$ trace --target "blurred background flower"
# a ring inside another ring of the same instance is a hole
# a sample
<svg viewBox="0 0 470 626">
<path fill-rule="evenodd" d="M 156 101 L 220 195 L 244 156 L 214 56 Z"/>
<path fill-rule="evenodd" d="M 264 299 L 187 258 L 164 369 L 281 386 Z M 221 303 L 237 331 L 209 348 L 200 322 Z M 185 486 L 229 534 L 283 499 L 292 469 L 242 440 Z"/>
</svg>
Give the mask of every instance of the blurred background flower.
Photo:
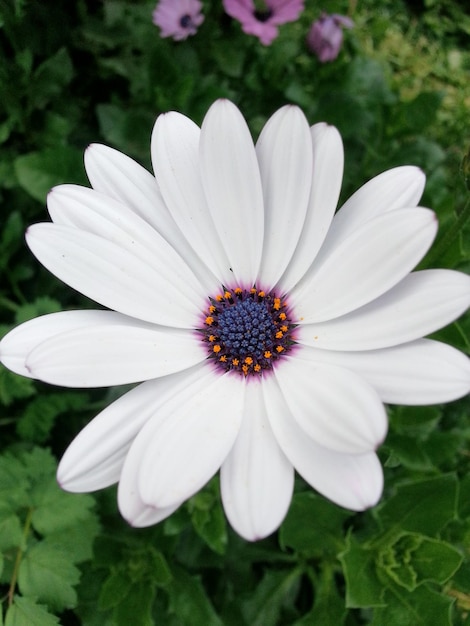
<svg viewBox="0 0 470 626">
<path fill-rule="evenodd" d="M 265 8 L 258 8 L 252 0 L 223 0 L 224 8 L 228 15 L 240 22 L 245 33 L 258 37 L 262 44 L 267 45 L 271 44 L 278 34 L 278 26 L 288 22 L 296 21 L 304 8 L 304 4 L 303 0 L 267 0 L 263 3 Z"/>
<path fill-rule="evenodd" d="M 340 52 L 343 40 L 343 28 L 352 28 L 354 24 L 350 18 L 338 14 L 328 15 L 324 13 L 320 18 L 313 23 L 307 37 L 307 45 L 310 50 L 315 53 L 319 60 L 323 63 L 335 60 Z"/>
<path fill-rule="evenodd" d="M 188 36 L 196 34 L 198 28 L 204 20 L 204 16 L 201 14 L 202 6 L 200 0 L 161 0 L 157 4 L 153 13 L 153 23 L 161 28 L 161 37 L 171 37 L 175 40 L 185 40 Z"/>
</svg>

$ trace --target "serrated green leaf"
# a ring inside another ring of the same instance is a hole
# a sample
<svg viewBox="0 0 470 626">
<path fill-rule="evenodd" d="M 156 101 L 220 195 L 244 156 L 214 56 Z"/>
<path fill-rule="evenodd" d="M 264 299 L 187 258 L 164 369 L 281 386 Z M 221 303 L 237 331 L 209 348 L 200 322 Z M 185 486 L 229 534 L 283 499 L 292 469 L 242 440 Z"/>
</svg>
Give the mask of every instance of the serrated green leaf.
<svg viewBox="0 0 470 626">
<path fill-rule="evenodd" d="M 25 541 L 22 524 L 18 516 L 12 512 L 10 508 L 0 504 L 0 552 L 13 547 L 24 547 Z"/>
<path fill-rule="evenodd" d="M 8 370 L 2 365 L 0 365 L 0 403 L 5 406 L 11 405 L 14 400 L 27 398 L 35 394 L 35 384 L 33 380 L 18 375 Z"/>
<path fill-rule="evenodd" d="M 223 626 L 222 621 L 216 613 L 199 579 L 192 576 L 184 570 L 179 568 L 172 568 L 173 580 L 165 589 L 169 597 L 169 612 L 174 615 L 180 620 L 182 624 L 191 624 L 191 626 Z"/>
<path fill-rule="evenodd" d="M 119 604 L 127 594 L 131 584 L 131 581 L 128 570 L 120 568 L 112 572 L 104 582 L 102 586 L 99 598 L 99 608 L 102 610 L 108 610 L 113 608 Z"/>
<path fill-rule="evenodd" d="M 343 566 L 343 570 L 346 582 L 346 606 L 349 608 L 365 608 L 383 606 L 384 586 L 377 575 L 376 560 L 376 552 L 359 544 L 351 533 L 347 540 L 347 549 L 338 556 Z"/>
<path fill-rule="evenodd" d="M 86 517 L 75 520 L 75 524 L 53 532 L 47 535 L 47 542 L 56 548 L 65 552 L 68 556 L 71 562 L 75 564 L 84 562 L 92 558 L 94 541 L 100 530 L 100 526 L 97 515 L 93 511 L 88 511 Z"/>
<path fill-rule="evenodd" d="M 279 531 L 279 541 L 283 548 L 288 547 L 299 552 L 312 556 L 326 553 L 335 554 L 344 547 L 344 543 L 342 526 L 350 513 L 311 492 L 302 492 L 294 495 L 287 516 Z"/>
<path fill-rule="evenodd" d="M 77 598 L 74 586 L 78 583 L 80 576 L 79 570 L 71 563 L 66 553 L 51 546 L 44 541 L 35 545 L 24 554 L 18 573 L 18 585 L 22 595 L 36 598 L 53 610 L 61 611 L 67 608 L 73 608 L 76 604 Z"/>
<path fill-rule="evenodd" d="M 457 481 L 455 475 L 450 474 L 430 479 L 399 485 L 395 494 L 382 505 L 374 509 L 374 514 L 381 526 L 390 532 L 393 527 L 399 532 L 403 530 L 420 533 L 431 537 L 440 531 L 452 520 L 456 518 L 457 504 Z"/>
<path fill-rule="evenodd" d="M 94 504 L 94 500 L 92 496 L 85 494 L 70 494 L 63 491 L 59 488 L 54 477 L 52 479 L 37 486 L 33 495 L 34 509 L 32 520 L 33 527 L 41 534 L 45 535 L 59 531 L 78 525 L 89 517 L 90 511 Z"/>
<path fill-rule="evenodd" d="M 121 602 L 114 608 L 113 612 L 114 624 L 117 626 L 128 626 L 131 624 L 139 624 L 139 626 L 154 626 L 155 622 L 152 616 L 152 608 L 155 596 L 156 590 L 150 581 L 143 581 L 137 584 L 132 584 L 128 589 L 126 594 L 121 598 Z"/>
<path fill-rule="evenodd" d="M 5 621 L 5 626 L 55 626 L 59 623 L 59 619 L 50 613 L 42 606 L 35 603 L 32 599 L 15 596 L 13 604 L 7 610 Z"/>
<path fill-rule="evenodd" d="M 250 595 L 249 599 L 243 602 L 241 608 L 247 623 L 251 626 L 274 626 L 280 623 L 281 610 L 284 604 L 289 604 L 289 598 L 293 603 L 293 598 L 296 594 L 302 573 L 301 569 L 293 569 L 295 570 L 277 571 L 267 570 L 260 583 L 257 587 Z"/>
<path fill-rule="evenodd" d="M 434 592 L 425 585 L 417 587 L 412 593 L 395 588 L 393 594 L 389 591 L 385 597 L 387 605 L 374 611 L 372 626 L 448 626 L 452 626 L 451 612 L 454 600 L 444 595 Z"/>
<path fill-rule="evenodd" d="M 64 413 L 80 411 L 88 402 L 88 396 L 82 393 L 68 392 L 52 394 L 42 394 L 31 401 L 25 409 L 17 424 L 17 432 L 22 440 L 40 444 L 46 442 L 57 418 Z"/>
</svg>

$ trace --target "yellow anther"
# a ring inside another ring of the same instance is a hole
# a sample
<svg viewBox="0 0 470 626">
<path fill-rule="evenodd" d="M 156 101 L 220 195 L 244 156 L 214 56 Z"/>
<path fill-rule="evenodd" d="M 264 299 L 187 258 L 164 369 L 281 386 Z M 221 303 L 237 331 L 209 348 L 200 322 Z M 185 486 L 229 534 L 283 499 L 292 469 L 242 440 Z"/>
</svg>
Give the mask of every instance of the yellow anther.
<svg viewBox="0 0 470 626">
<path fill-rule="evenodd" d="M 281 302 L 280 298 L 274 298 L 274 302 L 273 307 L 275 310 L 279 310 L 281 307 Z"/>
<path fill-rule="evenodd" d="M 243 365 L 242 368 L 241 368 L 245 376 L 247 376 L 248 372 L 249 369 L 247 365 Z"/>
<path fill-rule="evenodd" d="M 216 340 L 216 336 L 214 335 L 209 335 L 209 340 L 210 342 L 214 342 Z"/>
<path fill-rule="evenodd" d="M 232 365 L 236 367 L 237 366 L 239 365 L 239 359 L 235 358 L 233 359 L 232 360 Z"/>
<path fill-rule="evenodd" d="M 251 288 L 250 291 L 251 294 L 255 294 L 256 293 L 256 289 L 255 288 Z"/>
<path fill-rule="evenodd" d="M 222 355 L 219 359 L 219 361 L 225 363 L 227 360 L 225 355 Z"/>
<path fill-rule="evenodd" d="M 255 370 L 253 371 L 259 372 L 261 370 L 261 366 L 258 364 L 256 364 L 253 369 Z"/>
<path fill-rule="evenodd" d="M 280 331 L 278 331 L 275 335 L 275 336 L 277 339 L 281 339 L 283 337 L 283 333 Z"/>
<path fill-rule="evenodd" d="M 284 351 L 284 347 L 279 345 L 280 346 L 276 346 L 276 350 L 278 353 L 282 353 L 280 352 Z"/>
<path fill-rule="evenodd" d="M 232 295 L 229 291 L 225 291 L 224 294 L 225 299 L 229 299 L 233 296 Z"/>
<path fill-rule="evenodd" d="M 218 344 L 217 344 L 213 346 L 213 350 L 216 354 L 220 352 L 221 350 L 221 346 Z"/>
<path fill-rule="evenodd" d="M 206 317 L 205 322 L 208 326 L 212 325 L 214 321 L 213 317 L 210 316 Z"/>
<path fill-rule="evenodd" d="M 264 291 L 259 291 L 258 294 L 259 297 L 264 298 L 266 294 L 265 293 Z"/>
<path fill-rule="evenodd" d="M 281 331 L 285 333 L 286 332 L 288 331 L 288 326 L 286 325 L 282 325 L 280 328 Z"/>
<path fill-rule="evenodd" d="M 251 365 L 253 363 L 253 359 L 249 356 L 245 358 L 244 361 L 247 365 Z"/>
<path fill-rule="evenodd" d="M 223 300 L 223 296 L 220 294 L 219 294 L 215 297 L 216 301 L 218 301 L 219 302 Z"/>
<path fill-rule="evenodd" d="M 287 317 L 285 313 L 284 314 L 283 312 L 279 314 L 279 319 L 283 321 L 286 320 Z"/>
<path fill-rule="evenodd" d="M 216 311 L 216 307 L 213 305 L 212 304 L 209 308 L 209 312 L 212 313 L 214 313 Z"/>
<path fill-rule="evenodd" d="M 242 293 L 242 289 L 238 287 L 236 289 L 235 287 L 234 293 L 238 295 Z"/>
<path fill-rule="evenodd" d="M 273 354 L 269 351 L 265 351 L 264 353 L 264 357 L 267 359 L 270 359 L 272 355 Z"/>
</svg>

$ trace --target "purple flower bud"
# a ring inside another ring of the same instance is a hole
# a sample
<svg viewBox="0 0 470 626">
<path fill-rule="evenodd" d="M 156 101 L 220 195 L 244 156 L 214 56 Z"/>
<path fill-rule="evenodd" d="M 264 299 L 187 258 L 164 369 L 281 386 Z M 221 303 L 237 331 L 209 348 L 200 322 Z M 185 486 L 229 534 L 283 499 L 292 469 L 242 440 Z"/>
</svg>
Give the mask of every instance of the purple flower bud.
<svg viewBox="0 0 470 626">
<path fill-rule="evenodd" d="M 307 36 L 307 46 L 318 58 L 323 63 L 333 61 L 338 55 L 342 45 L 343 37 L 342 28 L 353 28 L 353 21 L 347 17 L 336 14 L 330 15 L 322 14 L 319 19 L 313 22 L 310 30 Z"/>
</svg>

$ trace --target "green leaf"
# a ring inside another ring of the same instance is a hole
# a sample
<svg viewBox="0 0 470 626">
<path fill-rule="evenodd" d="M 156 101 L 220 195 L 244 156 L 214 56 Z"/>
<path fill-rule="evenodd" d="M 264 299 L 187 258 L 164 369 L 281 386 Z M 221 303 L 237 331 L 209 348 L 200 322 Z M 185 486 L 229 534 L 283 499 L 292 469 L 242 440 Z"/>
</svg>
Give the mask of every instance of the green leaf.
<svg viewBox="0 0 470 626">
<path fill-rule="evenodd" d="M 223 626 L 222 622 L 216 613 L 199 579 L 195 578 L 182 569 L 178 568 L 172 568 L 173 579 L 166 589 L 169 596 L 169 612 L 174 615 L 180 620 L 182 624 L 191 624 L 191 626 Z"/>
<path fill-rule="evenodd" d="M 17 157 L 14 163 L 15 170 L 20 186 L 31 196 L 43 204 L 51 188 L 62 183 L 69 183 L 86 184 L 82 152 L 68 146 L 58 146 L 55 148 L 31 153 Z"/>
<path fill-rule="evenodd" d="M 49 608 L 60 611 L 66 608 L 73 608 L 76 604 L 77 598 L 74 586 L 78 583 L 80 576 L 79 570 L 71 563 L 66 553 L 49 545 L 46 540 L 35 545 L 26 552 L 20 565 L 18 577 L 18 585 L 22 595 L 35 597 L 41 602 L 47 604 Z"/>
<path fill-rule="evenodd" d="M 347 548 L 339 557 L 343 567 L 344 574 L 346 581 L 346 606 L 349 608 L 365 608 L 382 606 L 385 604 L 383 599 L 384 587 L 377 574 L 376 561 L 376 552 L 359 544 L 352 534 L 349 534 L 347 541 Z"/>
<path fill-rule="evenodd" d="M 191 513 L 191 521 L 197 533 L 207 544 L 212 550 L 221 555 L 225 553 L 227 545 L 227 531 L 225 517 L 220 503 L 220 499 L 217 492 L 205 490 L 194 496 L 190 501 L 189 506 Z"/>
<path fill-rule="evenodd" d="M 262 580 L 256 589 L 250 594 L 250 598 L 246 601 L 242 603 L 242 611 L 245 616 L 247 623 L 251 626 L 274 626 L 280 623 L 281 611 L 284 604 L 296 594 L 302 573 L 300 568 L 294 570 L 280 571 L 267 570 Z"/>
<path fill-rule="evenodd" d="M 27 398 L 35 394 L 35 385 L 33 380 L 18 375 L 8 370 L 2 365 L 0 368 L 0 402 L 5 406 L 11 405 L 14 400 Z"/>
<path fill-rule="evenodd" d="M 0 504 L 0 552 L 13 547 L 24 547 L 25 540 L 21 521 L 18 516 L 13 513 L 10 508 Z"/>
<path fill-rule="evenodd" d="M 33 495 L 33 501 L 35 507 L 32 518 L 32 523 L 34 528 L 43 535 L 63 530 L 67 528 L 78 524 L 89 517 L 90 510 L 94 505 L 94 500 L 92 496 L 84 494 L 72 494 L 61 491 L 56 482 L 54 477 L 49 480 L 37 486 Z"/>
<path fill-rule="evenodd" d="M 32 599 L 15 596 L 13 604 L 7 610 L 5 621 L 5 626 L 55 626 L 59 623 L 59 619 L 55 616 L 51 614 L 43 607 L 37 604 Z"/>
<path fill-rule="evenodd" d="M 54 98 L 60 94 L 65 87 L 69 84 L 73 77 L 73 66 L 69 54 L 65 48 L 61 48 L 52 56 L 41 64 L 34 73 L 31 88 L 32 93 L 34 93 L 34 104 L 35 108 L 43 108 Z"/>
<path fill-rule="evenodd" d="M 134 624 L 141 626 L 154 626 L 155 622 L 152 616 L 152 609 L 155 597 L 156 590 L 154 585 L 149 581 L 143 581 L 128 587 L 127 593 L 119 604 L 115 608 L 113 612 L 113 623 L 117 626 L 127 626 Z"/>
<path fill-rule="evenodd" d="M 428 626 L 432 625 L 441 626 L 452 626 L 451 612 L 454 600 L 448 597 L 435 592 L 424 585 L 418 587 L 411 593 L 396 589 L 392 592 L 388 592 L 385 598 L 387 606 L 375 610 L 372 626 Z"/>
<path fill-rule="evenodd" d="M 302 492 L 294 495 L 287 516 L 280 529 L 279 536 L 280 543 L 283 548 L 287 547 L 310 556 L 318 556 L 328 553 L 336 555 L 344 546 L 343 528 L 344 521 L 352 514 L 311 492 Z"/>
<path fill-rule="evenodd" d="M 443 584 L 457 571 L 462 561 L 462 555 L 447 542 L 429 538 L 415 533 L 404 533 L 379 553 L 378 566 L 398 585 L 403 587 L 409 591 L 413 591 L 417 586 L 425 582 L 433 582 L 437 584 Z"/>
<path fill-rule="evenodd" d="M 37 443 L 43 443 L 47 441 L 57 418 L 64 413 L 68 414 L 79 411 L 87 405 L 88 401 L 88 396 L 80 392 L 60 392 L 62 393 L 44 394 L 38 396 L 29 403 L 17 423 L 17 432 L 22 440 Z"/>
<path fill-rule="evenodd" d="M 455 475 L 450 474 L 429 479 L 400 485 L 396 489 L 396 493 L 383 504 L 374 510 L 374 514 L 381 526 L 389 531 L 394 527 L 398 531 L 406 530 L 432 536 L 439 532 L 452 520 L 456 518 L 457 504 L 457 490 L 458 484 Z"/>
</svg>

